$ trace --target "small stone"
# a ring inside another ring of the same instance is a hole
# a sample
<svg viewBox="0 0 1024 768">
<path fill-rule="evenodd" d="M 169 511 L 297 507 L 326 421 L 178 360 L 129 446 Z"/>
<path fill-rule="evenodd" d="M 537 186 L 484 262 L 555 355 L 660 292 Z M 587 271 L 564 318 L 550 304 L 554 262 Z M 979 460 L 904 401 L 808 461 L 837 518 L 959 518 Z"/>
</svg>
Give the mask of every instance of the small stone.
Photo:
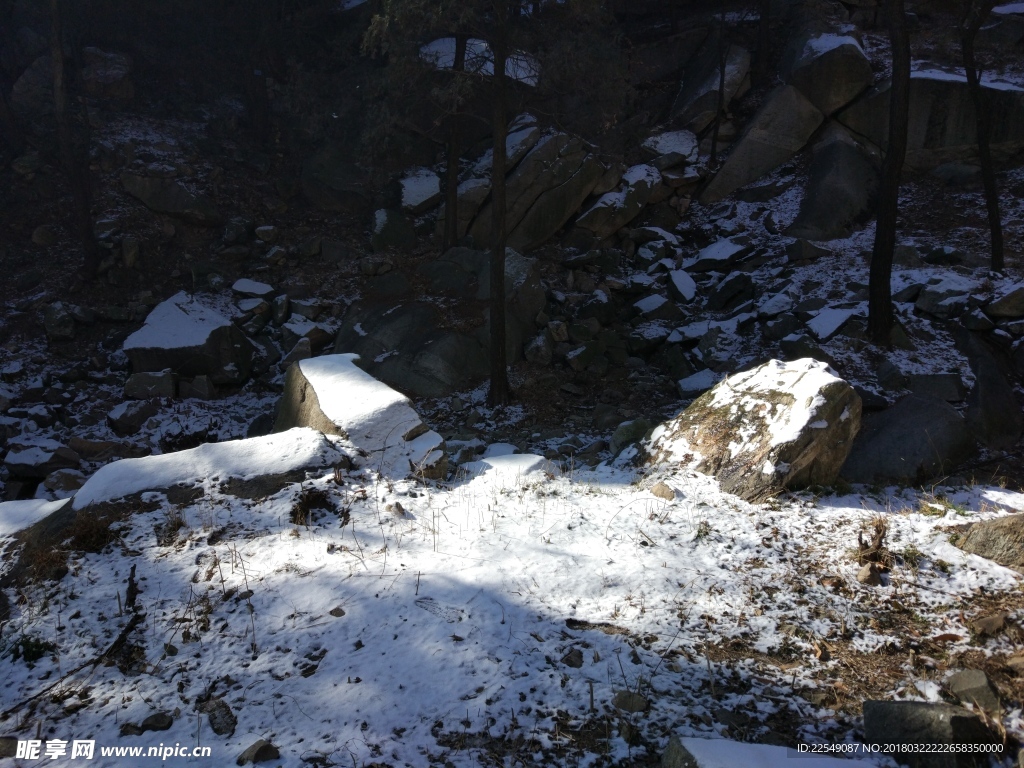
<svg viewBox="0 0 1024 768">
<path fill-rule="evenodd" d="M 670 501 L 675 500 L 675 491 L 669 486 L 663 482 L 660 482 L 651 488 L 652 495 L 665 500 Z"/>
<path fill-rule="evenodd" d="M 277 747 L 270 742 L 260 738 L 240 754 L 236 761 L 237 766 L 242 766 L 248 763 L 260 763 L 278 759 L 280 758 L 280 753 Z"/>
<path fill-rule="evenodd" d="M 276 242 L 279 236 L 279 230 L 276 226 L 268 225 L 264 225 L 256 228 L 255 233 L 257 238 L 266 243 L 272 243 Z"/>
<path fill-rule="evenodd" d="M 57 231 L 54 227 L 47 225 L 40 225 L 32 232 L 32 242 L 37 245 L 47 247 L 56 245 L 59 239 Z"/>
<path fill-rule="evenodd" d="M 346 614 L 345 610 L 339 606 L 330 610 L 329 613 L 332 617 L 339 618 L 345 616 Z"/>
<path fill-rule="evenodd" d="M 866 563 L 860 570 L 857 576 L 858 582 L 870 586 L 882 586 L 881 572 L 877 563 Z"/>
<path fill-rule="evenodd" d="M 993 636 L 1001 632 L 1005 627 L 1008 614 L 1004 612 L 999 612 L 994 614 L 981 617 L 973 620 L 970 624 L 972 631 L 979 636 Z"/>
<path fill-rule="evenodd" d="M 232 736 L 237 725 L 237 718 L 231 710 L 229 705 L 222 698 L 212 698 L 197 707 L 200 712 L 207 715 L 211 729 L 218 735 L 225 736 Z"/>
<path fill-rule="evenodd" d="M 70 340 L 74 338 L 75 332 L 74 318 L 63 303 L 55 302 L 47 307 L 44 313 L 44 326 L 48 339 L 52 341 Z"/>
<path fill-rule="evenodd" d="M 128 379 L 125 385 L 125 397 L 137 400 L 147 400 L 154 397 L 169 398 L 175 397 L 177 388 L 176 376 L 169 369 L 161 372 L 145 372 L 132 374 Z"/>
<path fill-rule="evenodd" d="M 574 668 L 582 668 L 584 660 L 582 652 L 577 648 L 573 648 L 561 658 L 561 662 L 567 666 Z"/>
<path fill-rule="evenodd" d="M 647 711 L 650 705 L 649 701 L 642 695 L 633 691 L 623 690 L 616 693 L 612 701 L 613 706 L 625 712 L 634 713 L 639 713 Z"/>
<path fill-rule="evenodd" d="M 1007 660 L 1006 665 L 1019 676 L 1024 676 L 1024 655 L 1018 655 Z"/>
<path fill-rule="evenodd" d="M 984 671 L 976 669 L 967 669 L 955 673 L 947 682 L 947 689 L 964 703 L 973 703 L 990 713 L 998 713 L 1001 709 L 1001 704 L 997 694 Z"/>
<path fill-rule="evenodd" d="M 142 722 L 140 727 L 143 732 L 148 731 L 165 731 L 171 728 L 174 721 L 173 717 L 169 714 L 165 712 L 157 712 L 146 717 Z"/>
</svg>

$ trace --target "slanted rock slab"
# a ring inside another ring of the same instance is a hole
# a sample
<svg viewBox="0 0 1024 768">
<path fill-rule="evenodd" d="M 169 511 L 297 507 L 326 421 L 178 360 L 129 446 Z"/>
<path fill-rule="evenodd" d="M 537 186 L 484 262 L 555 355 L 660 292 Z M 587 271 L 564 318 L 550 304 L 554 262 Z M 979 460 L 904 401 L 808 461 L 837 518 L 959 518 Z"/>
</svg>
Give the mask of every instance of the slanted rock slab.
<svg viewBox="0 0 1024 768">
<path fill-rule="evenodd" d="M 1024 513 L 973 523 L 962 540 L 956 544 L 962 550 L 991 560 L 1004 566 L 1024 573 Z"/>
<path fill-rule="evenodd" d="M 849 452 L 860 425 L 861 401 L 851 385 L 834 375 L 827 365 L 811 359 L 802 359 L 789 363 L 773 360 L 754 369 L 730 376 L 698 399 L 674 419 L 657 427 L 644 447 L 649 464 L 684 463 L 718 478 L 723 490 L 751 501 L 767 498 L 786 488 L 797 488 L 812 484 L 828 485 L 834 481 Z"/>
<path fill-rule="evenodd" d="M 327 434 L 341 435 L 369 454 L 368 464 L 383 474 L 403 477 L 413 473 L 435 478 L 447 473 L 447 455 L 444 440 L 424 424 L 407 397 L 377 380 L 355 365 L 358 354 L 335 354 L 300 361 L 289 367 L 274 432 L 307 426 Z"/>
</svg>

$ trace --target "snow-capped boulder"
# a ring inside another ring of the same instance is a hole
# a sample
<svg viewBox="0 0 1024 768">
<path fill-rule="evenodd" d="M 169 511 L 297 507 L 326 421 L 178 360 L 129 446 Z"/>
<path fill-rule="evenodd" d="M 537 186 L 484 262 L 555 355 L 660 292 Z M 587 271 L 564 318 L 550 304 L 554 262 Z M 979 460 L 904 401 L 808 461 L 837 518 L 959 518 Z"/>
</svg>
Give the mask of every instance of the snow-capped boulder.
<svg viewBox="0 0 1024 768">
<path fill-rule="evenodd" d="M 577 226 L 593 231 L 598 238 L 605 238 L 611 236 L 638 216 L 651 197 L 653 190 L 661 184 L 661 175 L 657 169 L 649 165 L 637 165 L 629 169 L 622 178 L 624 186 L 621 190 L 604 194 L 585 212 L 576 221 Z"/>
<path fill-rule="evenodd" d="M 826 365 L 811 359 L 803 359 L 788 363 L 773 360 L 751 370 L 732 375 L 704 394 L 674 419 L 658 426 L 643 447 L 649 464 L 682 464 L 717 477 L 723 490 L 750 500 L 761 500 L 786 489 L 815 484 L 828 485 L 835 479 L 849 452 L 860 425 L 861 401 L 851 385 L 834 375 Z"/>
<path fill-rule="evenodd" d="M 827 117 L 848 104 L 872 84 L 873 74 L 869 61 L 858 41 L 851 36 L 807 30 L 795 36 L 788 47 L 781 67 L 784 78 L 798 89 Z"/>
<path fill-rule="evenodd" d="M 173 488 L 192 488 L 216 483 L 222 490 L 233 495 L 252 497 L 270 495 L 286 485 L 303 480 L 308 470 L 327 470 L 347 460 L 346 454 L 334 442 L 312 429 L 291 429 L 285 432 L 247 439 L 205 444 L 179 452 L 115 461 L 100 468 L 74 496 L 73 506 L 76 510 L 150 491 L 163 492 Z"/>
<path fill-rule="evenodd" d="M 824 120 L 824 114 L 795 87 L 787 85 L 775 90 L 755 115 L 718 172 L 701 193 L 700 200 L 705 204 L 717 202 L 739 188 L 752 182 L 786 162 L 801 150 Z"/>
<path fill-rule="evenodd" d="M 248 378 L 251 368 L 254 348 L 241 331 L 225 316 L 182 291 L 161 303 L 151 311 L 142 328 L 128 337 L 124 344 L 124 350 L 131 362 L 134 372 L 158 372 L 169 369 L 185 379 L 206 374 L 214 384 L 240 384 Z"/>
<path fill-rule="evenodd" d="M 42 479 L 54 471 L 62 469 L 78 469 L 81 460 L 77 453 L 55 440 L 33 435 L 24 435 L 8 441 L 8 450 L 4 460 L 4 464 L 12 476 L 25 478 Z"/>
<path fill-rule="evenodd" d="M 426 168 L 417 168 L 412 171 L 400 181 L 401 189 L 402 208 L 411 214 L 416 215 L 423 213 L 438 204 L 441 199 L 441 185 L 439 176 L 431 170 Z"/>
<path fill-rule="evenodd" d="M 413 474 L 434 478 L 444 477 L 447 471 L 447 455 L 444 440 L 424 424 L 405 396 L 369 375 L 355 365 L 358 354 L 335 354 L 300 361 L 289 368 L 274 430 L 278 432 L 306 425 L 326 434 L 342 435 L 367 454 L 367 464 L 386 475 L 403 477 Z"/>
</svg>

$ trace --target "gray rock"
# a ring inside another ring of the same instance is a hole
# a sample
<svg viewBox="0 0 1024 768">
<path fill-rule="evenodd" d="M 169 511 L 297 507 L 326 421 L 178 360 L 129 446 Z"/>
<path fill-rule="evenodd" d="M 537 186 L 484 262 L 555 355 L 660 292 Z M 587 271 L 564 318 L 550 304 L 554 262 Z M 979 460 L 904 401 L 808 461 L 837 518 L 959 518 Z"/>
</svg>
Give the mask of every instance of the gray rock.
<svg viewBox="0 0 1024 768">
<path fill-rule="evenodd" d="M 171 714 L 164 712 L 158 712 L 150 715 L 145 718 L 140 725 L 141 732 L 152 731 L 165 731 L 170 729 L 174 723 L 174 719 Z"/>
<path fill-rule="evenodd" d="M 720 282 L 709 294 L 706 307 L 713 311 L 726 311 L 755 298 L 755 283 L 749 274 L 742 272 L 737 272 L 730 275 Z"/>
<path fill-rule="evenodd" d="M 277 747 L 267 740 L 259 739 L 240 754 L 236 761 L 236 765 L 241 766 L 251 763 L 255 764 L 280 759 L 280 753 Z"/>
<path fill-rule="evenodd" d="M 973 523 L 963 538 L 957 542 L 957 546 L 963 550 L 991 560 L 1009 568 L 1024 572 L 1024 513 Z"/>
<path fill-rule="evenodd" d="M 795 35 L 788 45 L 780 67 L 783 78 L 796 87 L 827 117 L 851 102 L 872 84 L 873 74 L 870 63 L 859 43 L 852 37 L 833 34 L 812 28 Z"/>
<path fill-rule="evenodd" d="M 630 713 L 637 713 L 646 712 L 650 707 L 650 703 L 646 697 L 636 692 L 627 690 L 620 690 L 615 693 L 612 702 L 613 706 L 622 711 Z"/>
<path fill-rule="evenodd" d="M 370 463 L 383 473 L 405 477 L 412 473 L 430 478 L 441 478 L 446 475 L 448 460 L 444 440 L 424 424 L 405 396 L 381 383 L 355 366 L 356 354 L 323 356 L 295 363 L 289 368 L 274 427 L 276 433 L 296 427 L 311 427 L 325 434 L 345 435 L 359 448 L 368 454 Z M 345 395 L 336 382 L 340 379 L 352 383 L 376 402 L 376 410 L 368 414 L 337 399 Z"/>
<path fill-rule="evenodd" d="M 672 108 L 673 121 L 696 133 L 701 133 L 714 121 L 719 105 L 720 98 L 719 87 L 721 83 L 719 35 L 713 34 L 708 39 L 697 56 L 686 69 L 686 73 Z M 749 72 L 751 60 L 750 52 L 738 45 L 730 45 L 726 57 L 724 86 L 721 100 L 726 109 L 743 84 Z"/>
<path fill-rule="evenodd" d="M 764 326 L 762 332 L 765 339 L 773 341 L 780 341 L 794 334 L 802 328 L 802 324 L 796 316 L 788 312 L 779 315 L 773 320 L 768 321 Z"/>
<path fill-rule="evenodd" d="M 796 234 L 801 230 L 795 230 L 791 229 L 790 234 L 797 236 L 797 239 L 786 247 L 787 258 L 791 262 L 806 262 L 815 261 L 823 257 L 832 255 L 832 251 L 827 248 L 812 243 L 801 234 Z M 821 233 L 816 231 L 809 234 L 817 235 Z M 815 238 L 818 239 L 828 239 L 826 238 Z"/>
<path fill-rule="evenodd" d="M 312 346 L 309 338 L 303 337 L 298 340 L 290 351 L 281 361 L 281 365 L 285 368 L 298 361 L 310 358 L 313 356 Z"/>
<path fill-rule="evenodd" d="M 933 398 L 911 395 L 902 399 L 887 411 L 866 416 L 860 433 L 840 474 L 848 482 L 867 483 L 892 482 L 918 483 L 948 471 L 968 458 L 974 450 L 975 443 L 962 416 L 946 402 Z"/>
<path fill-rule="evenodd" d="M 677 75 L 682 67 L 690 60 L 707 35 L 707 28 L 697 27 L 651 42 L 632 46 L 629 50 L 628 70 L 630 84 L 635 85 L 658 82 Z"/>
<path fill-rule="evenodd" d="M 907 386 L 913 394 L 935 398 L 949 402 L 959 402 L 965 399 L 967 392 L 960 375 L 955 373 L 945 374 L 912 374 L 907 377 Z"/>
<path fill-rule="evenodd" d="M 83 47 L 82 52 L 82 59 L 85 65 L 80 72 L 80 78 L 85 91 L 90 95 L 95 97 L 125 101 L 132 99 L 134 95 L 134 86 L 132 78 L 132 61 L 130 57 L 120 53 L 106 52 L 94 47 Z"/>
<path fill-rule="evenodd" d="M 967 330 L 974 331 L 988 331 L 996 328 L 995 323 L 991 320 L 979 309 L 975 309 L 962 316 L 959 320 Z"/>
<path fill-rule="evenodd" d="M 543 193 L 567 183 L 580 169 L 590 154 L 581 139 L 564 134 L 553 134 L 542 138 L 506 178 L 506 227 L 509 232 L 513 232 Z M 468 232 L 478 246 L 490 246 L 492 235 L 492 205 L 488 202 L 480 210 Z"/>
<path fill-rule="evenodd" d="M 1019 318 L 1024 317 L 1024 283 L 1012 288 L 988 305 L 984 310 L 990 317 L 999 318 Z"/>
<path fill-rule="evenodd" d="M 878 565 L 870 561 L 864 565 L 857 574 L 857 581 L 868 586 L 878 586 L 882 585 L 881 572 Z"/>
<path fill-rule="evenodd" d="M 526 345 L 524 352 L 525 359 L 529 362 L 539 365 L 546 366 L 551 364 L 553 355 L 553 343 L 550 337 L 546 332 L 542 332 Z"/>
<path fill-rule="evenodd" d="M 774 360 L 746 372 L 736 373 L 696 400 L 676 418 L 658 427 L 644 446 L 648 463 L 657 464 L 687 452 L 699 458 L 695 469 L 716 476 L 723 490 L 751 501 L 770 497 L 783 489 L 832 484 L 848 454 L 860 424 L 861 403 L 852 386 L 831 374 L 825 364 L 805 358 L 789 364 Z M 786 424 L 786 439 L 776 439 L 777 424 Z"/>
<path fill-rule="evenodd" d="M 947 689 L 963 703 L 972 703 L 991 714 L 999 714 L 1002 708 L 998 694 L 992 685 L 985 672 L 978 669 L 966 669 L 953 674 L 946 682 Z"/>
<path fill-rule="evenodd" d="M 733 265 L 751 251 L 752 247 L 742 238 L 735 238 L 731 239 L 722 239 L 704 248 L 689 262 L 684 265 L 687 272 L 721 272 L 726 273 L 732 270 Z"/>
<path fill-rule="evenodd" d="M 55 302 L 45 308 L 43 321 L 47 337 L 50 341 L 64 341 L 73 339 L 75 335 L 75 322 L 73 316 L 66 305 L 61 302 Z"/>
<path fill-rule="evenodd" d="M 52 473 L 62 469 L 78 469 L 82 460 L 76 452 L 54 440 L 26 435 L 13 438 L 8 442 L 4 465 L 13 477 L 42 480 Z"/>
<path fill-rule="evenodd" d="M 997 741 L 978 716 L 962 708 L 939 703 L 904 701 L 877 701 L 867 700 L 863 706 L 865 741 L 870 744 L 895 744 L 899 745 L 932 744 L 991 744 Z M 983 753 L 952 752 L 948 753 L 914 754 L 915 764 L 921 768 L 963 768 L 988 765 L 988 757 Z M 912 753 L 895 753 L 903 760 Z"/>
<path fill-rule="evenodd" d="M 602 177 L 606 170 L 594 155 L 588 155 L 574 174 L 561 184 L 542 193 L 508 236 L 508 247 L 522 251 L 532 250 L 553 236 L 577 211 Z"/>
<path fill-rule="evenodd" d="M 114 407 L 107 415 L 107 420 L 114 432 L 121 436 L 130 436 L 138 433 L 142 427 L 149 419 L 157 414 L 159 410 L 155 405 L 147 401 L 129 401 Z"/>
<path fill-rule="evenodd" d="M 169 369 L 184 379 L 206 374 L 215 384 L 241 384 L 249 377 L 254 351 L 253 345 L 231 321 L 216 311 L 191 298 L 184 292 L 180 292 L 152 310 L 141 329 L 128 337 L 123 346 L 135 372 L 157 372 Z"/>
<path fill-rule="evenodd" d="M 638 165 L 631 168 L 623 175 L 622 180 L 625 186 L 621 191 L 609 192 L 603 195 L 586 211 L 577 220 L 576 225 L 594 232 L 597 238 L 606 238 L 617 232 L 636 218 L 647 204 L 655 188 L 661 185 L 661 175 L 657 169 L 649 165 Z"/>
<path fill-rule="evenodd" d="M 197 705 L 197 711 L 207 715 L 209 724 L 214 733 L 221 736 L 232 736 L 237 726 L 237 718 L 227 703 L 221 698 L 215 697 Z"/>
<path fill-rule="evenodd" d="M 617 427 L 610 440 L 610 450 L 613 456 L 617 456 L 624 448 L 641 440 L 651 428 L 653 426 L 647 419 L 642 418 L 623 422 Z"/>
<path fill-rule="evenodd" d="M 179 385 L 179 395 L 182 399 L 191 398 L 203 400 L 213 400 L 216 396 L 216 391 L 215 387 L 208 376 L 200 375 L 190 380 L 182 381 Z"/>
<path fill-rule="evenodd" d="M 170 215 L 199 225 L 218 225 L 222 219 L 212 199 L 202 195 L 192 193 L 181 184 L 173 179 L 141 176 L 124 172 L 121 176 L 122 187 L 131 195 L 139 200 L 148 208 L 154 211 Z"/>
<path fill-rule="evenodd" d="M 914 306 L 920 311 L 941 319 L 947 319 L 962 314 L 967 308 L 970 294 L 978 289 L 978 282 L 973 280 L 956 275 L 951 275 L 934 284 L 926 285 L 919 294 Z"/>
<path fill-rule="evenodd" d="M 808 183 L 795 221 L 786 231 L 787 235 L 814 240 L 828 240 L 847 236 L 852 225 L 870 214 L 879 182 L 878 159 L 846 130 L 832 122 L 824 138 L 815 145 L 810 166 Z"/>
<path fill-rule="evenodd" d="M 973 104 L 964 75 L 941 72 L 918 71 L 911 74 L 907 166 L 914 169 L 928 169 L 947 162 L 961 162 L 975 157 L 977 149 L 976 124 Z M 993 151 L 998 154 L 1016 152 L 1024 145 L 1024 92 L 996 87 L 984 87 L 991 120 Z M 888 139 L 888 116 L 891 82 L 886 80 L 838 115 L 838 120 L 856 133 L 865 137 L 884 150 Z"/>
<path fill-rule="evenodd" d="M 255 228 L 255 234 L 257 238 L 266 243 L 272 243 L 276 242 L 280 234 L 278 227 L 271 225 L 263 225 Z"/>
<path fill-rule="evenodd" d="M 409 250 L 416 244 L 417 236 L 413 226 L 405 216 L 397 211 L 385 209 L 378 209 L 374 215 L 374 221 L 371 238 L 371 246 L 377 254 L 391 249 L 404 250 Z"/>
<path fill-rule="evenodd" d="M 780 351 L 786 360 L 794 361 L 806 358 L 810 358 L 826 364 L 835 366 L 835 362 L 830 355 L 817 344 L 811 337 L 804 334 L 793 333 L 783 338 L 779 343 Z"/>
<path fill-rule="evenodd" d="M 342 140 L 336 143 L 325 144 L 303 162 L 300 181 L 303 194 L 312 204 L 320 209 L 347 212 L 353 214 L 364 214 L 368 212 L 369 202 L 366 196 L 367 187 L 363 173 L 358 167 L 353 148 L 357 142 Z"/>
<path fill-rule="evenodd" d="M 718 172 L 700 194 L 701 202 L 707 204 L 719 201 L 737 189 L 754 181 L 791 159 L 805 144 L 824 119 L 824 115 L 793 86 L 783 86 L 772 93 L 751 121 Z"/>
<path fill-rule="evenodd" d="M 16 401 L 17 397 L 13 391 L 5 387 L 0 386 L 0 414 L 6 413 Z"/>
<path fill-rule="evenodd" d="M 1024 414 L 1013 387 L 1006 378 L 999 362 L 985 344 L 976 334 L 960 330 L 954 336 L 958 349 L 967 356 L 975 378 L 975 384 L 967 398 L 967 408 L 964 415 L 969 429 L 974 437 L 986 447 L 998 450 L 1009 449 L 1017 443 L 1024 431 Z"/>
<path fill-rule="evenodd" d="M 177 393 L 177 377 L 171 370 L 165 370 L 160 372 L 145 372 L 132 374 L 128 379 L 125 385 L 124 394 L 126 398 L 140 400 L 147 400 L 154 397 L 171 398 L 175 397 Z"/>
<path fill-rule="evenodd" d="M 36 58 L 14 83 L 10 94 L 10 105 L 13 111 L 28 118 L 37 118 L 53 114 L 53 70 L 51 57 L 47 55 Z"/>
</svg>

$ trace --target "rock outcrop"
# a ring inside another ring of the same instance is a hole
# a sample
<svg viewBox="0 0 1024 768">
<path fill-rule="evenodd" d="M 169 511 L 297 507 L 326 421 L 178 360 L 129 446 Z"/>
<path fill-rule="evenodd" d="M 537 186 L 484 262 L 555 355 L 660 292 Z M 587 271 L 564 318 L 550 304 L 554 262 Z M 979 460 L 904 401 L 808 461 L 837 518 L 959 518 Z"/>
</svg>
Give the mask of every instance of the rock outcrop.
<svg viewBox="0 0 1024 768">
<path fill-rule="evenodd" d="M 431 478 L 444 477 L 447 471 L 447 455 L 443 439 L 424 424 L 405 396 L 378 381 L 355 365 L 358 355 L 338 354 L 299 361 L 289 368 L 274 428 L 276 433 L 296 427 L 311 427 L 325 434 L 341 435 L 367 454 L 366 464 L 385 475 L 403 477 L 413 474 Z"/>
<path fill-rule="evenodd" d="M 128 356 L 134 372 L 158 372 L 169 369 L 183 378 L 207 375 L 214 384 L 240 384 L 249 377 L 254 351 L 253 345 L 229 319 L 184 292 L 180 292 L 153 308 L 141 329 L 130 335 L 124 344 L 124 350 Z"/>
<path fill-rule="evenodd" d="M 785 488 L 797 488 L 812 484 L 827 485 L 834 481 L 847 456 L 860 425 L 861 402 L 851 385 L 832 374 L 827 366 L 810 358 L 787 363 L 773 360 L 751 370 L 732 375 L 704 394 L 674 419 L 656 428 L 644 448 L 649 463 L 684 463 L 718 478 L 722 489 L 751 501 L 770 497 Z"/>
</svg>

